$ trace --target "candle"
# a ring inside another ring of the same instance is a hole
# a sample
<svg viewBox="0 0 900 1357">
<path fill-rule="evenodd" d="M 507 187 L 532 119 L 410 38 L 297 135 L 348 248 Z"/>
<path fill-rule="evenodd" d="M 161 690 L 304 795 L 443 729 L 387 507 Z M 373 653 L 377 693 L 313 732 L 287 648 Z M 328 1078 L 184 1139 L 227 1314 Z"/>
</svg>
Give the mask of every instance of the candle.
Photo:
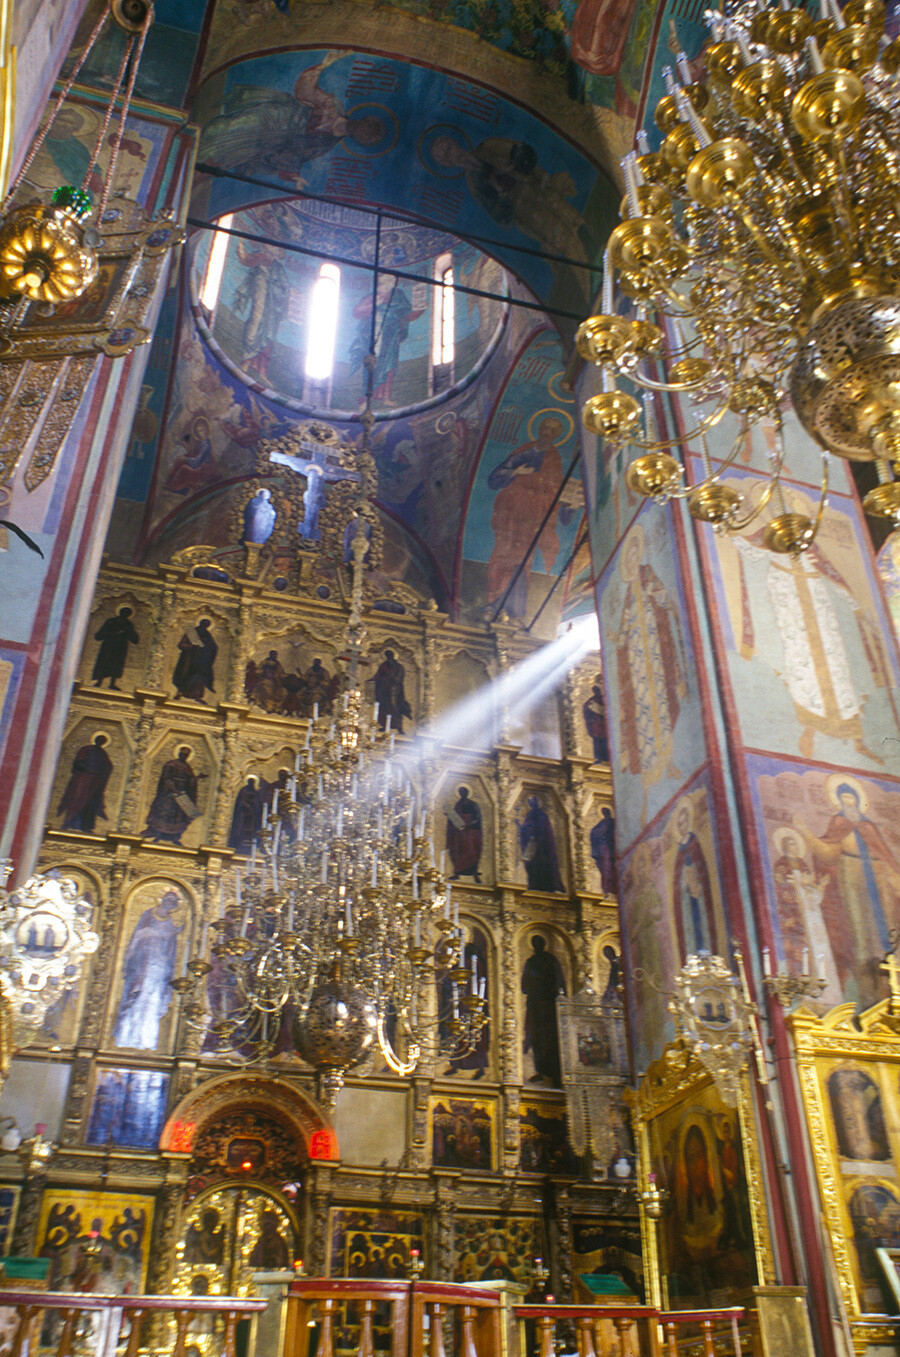
<svg viewBox="0 0 900 1357">
<path fill-rule="evenodd" d="M 452 1015 L 454 1019 L 458 1019 L 458 1001 L 457 986 L 456 982 L 452 982 Z"/>
<path fill-rule="evenodd" d="M 337 836 L 340 837 L 342 833 L 343 823 L 343 805 L 339 803 L 337 819 Z"/>
<path fill-rule="evenodd" d="M 277 855 L 279 847 L 280 838 L 282 827 L 282 823 L 280 818 L 276 825 L 273 841 L 273 854 Z"/>
<path fill-rule="evenodd" d="M 625 156 L 621 163 L 625 175 L 626 193 L 629 215 L 633 217 L 640 217 L 641 211 L 638 196 L 638 184 L 636 166 L 636 158 L 633 152 Z"/>
<path fill-rule="evenodd" d="M 288 931 L 293 931 L 294 921 L 294 894 L 292 890 L 289 899 L 287 922 Z"/>
<path fill-rule="evenodd" d="M 483 1000 L 485 998 L 486 990 L 486 977 L 482 977 L 479 983 L 479 998 Z"/>
<path fill-rule="evenodd" d="M 301 764 L 301 756 L 299 750 L 295 757 L 294 766 L 294 770 L 295 774 L 299 773 Z"/>
<path fill-rule="evenodd" d="M 454 925 L 458 930 L 459 924 L 459 907 L 458 902 L 455 898 L 453 903 L 454 919 Z"/>
<path fill-rule="evenodd" d="M 393 754 L 395 750 L 395 743 L 396 733 L 392 730 L 390 733 L 390 740 L 389 749 L 391 754 Z"/>
<path fill-rule="evenodd" d="M 273 856 L 271 863 L 272 879 L 272 886 L 274 891 L 278 891 L 277 859 Z"/>
<path fill-rule="evenodd" d="M 374 889 L 377 886 L 378 854 L 376 850 L 373 854 L 371 876 L 371 885 Z"/>
<path fill-rule="evenodd" d="M 352 799 L 358 799 L 358 777 L 355 771 L 352 777 L 351 792 Z"/>
<path fill-rule="evenodd" d="M 601 303 L 601 313 L 605 315 L 613 314 L 613 269 L 610 258 L 610 251 L 606 249 L 603 255 L 603 269 Z"/>
<path fill-rule="evenodd" d="M 276 788 L 273 797 L 272 812 L 273 816 L 277 815 L 280 788 Z"/>
<path fill-rule="evenodd" d="M 389 712 L 386 717 L 385 728 L 386 733 L 390 733 L 391 729 L 392 717 Z"/>
<path fill-rule="evenodd" d="M 444 920 L 449 922 L 450 914 L 450 892 L 451 888 L 448 882 L 444 903 Z"/>
<path fill-rule="evenodd" d="M 421 915 L 417 912 L 415 916 L 415 930 L 414 928 L 415 944 L 416 948 L 421 948 Z"/>
<path fill-rule="evenodd" d="M 304 838 L 305 821 L 306 811 L 306 805 L 301 805 L 298 823 L 298 840 L 301 842 Z"/>
<path fill-rule="evenodd" d="M 765 947 L 762 950 L 762 958 L 763 972 L 765 976 L 769 976 L 771 973 L 769 948 Z"/>
<path fill-rule="evenodd" d="M 267 826 L 268 820 L 268 807 L 264 804 L 262 808 L 262 827 L 264 830 Z"/>
<path fill-rule="evenodd" d="M 442 849 L 440 857 L 440 869 L 441 875 L 445 875 L 446 851 Z"/>
<path fill-rule="evenodd" d="M 316 701 L 313 706 L 313 721 L 317 721 L 319 713 L 319 705 Z"/>
<path fill-rule="evenodd" d="M 321 773 L 318 773 L 317 786 L 318 797 L 321 801 L 324 797 L 324 792 L 323 777 Z"/>
<path fill-rule="evenodd" d="M 473 980 L 477 978 L 477 959 L 475 954 L 473 953 L 470 959 L 470 967 Z"/>
<path fill-rule="evenodd" d="M 236 881 L 236 903 L 239 910 L 242 902 L 241 897 L 241 876 L 240 869 L 236 869 L 235 875 Z"/>
<path fill-rule="evenodd" d="M 407 857 L 412 858 L 412 831 L 408 827 L 406 837 L 407 853 Z"/>
<path fill-rule="evenodd" d="M 202 928 L 200 950 L 201 956 L 205 955 L 207 947 L 208 930 L 209 926 L 208 921 L 204 920 Z"/>
<path fill-rule="evenodd" d="M 802 952 L 802 974 L 806 977 L 809 973 L 809 949 L 805 946 Z"/>
<path fill-rule="evenodd" d="M 345 909 L 345 916 L 346 934 L 348 937 L 352 936 L 353 932 L 351 908 L 351 903 L 349 895 L 346 900 Z"/>
<path fill-rule="evenodd" d="M 250 916 L 250 905 L 248 904 L 244 912 L 242 922 L 240 936 L 246 939 Z"/>
<path fill-rule="evenodd" d="M 328 876 L 328 857 L 327 852 L 323 852 L 322 858 L 321 881 L 322 885 L 327 884 Z"/>
<path fill-rule="evenodd" d="M 256 839 L 254 838 L 251 849 L 251 856 L 250 863 L 251 871 L 255 871 L 256 862 L 257 844 Z"/>
<path fill-rule="evenodd" d="M 418 899 L 418 873 L 417 864 L 413 862 L 412 871 L 412 894 L 414 899 Z"/>
<path fill-rule="evenodd" d="M 375 701 L 373 711 L 373 723 L 377 725 L 379 716 L 380 704 Z"/>
</svg>

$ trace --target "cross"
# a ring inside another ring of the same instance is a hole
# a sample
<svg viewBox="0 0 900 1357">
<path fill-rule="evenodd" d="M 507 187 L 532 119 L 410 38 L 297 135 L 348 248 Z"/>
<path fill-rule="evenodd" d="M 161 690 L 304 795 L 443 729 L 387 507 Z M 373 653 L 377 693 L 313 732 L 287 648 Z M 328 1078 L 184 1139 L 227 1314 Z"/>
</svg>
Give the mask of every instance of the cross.
<svg viewBox="0 0 900 1357">
<path fill-rule="evenodd" d="M 300 536 L 311 541 L 319 541 L 318 520 L 325 485 L 345 480 L 358 483 L 361 475 L 355 470 L 341 466 L 337 457 L 337 449 L 307 440 L 299 440 L 300 456 L 273 450 L 270 455 L 270 462 L 284 465 L 306 477 L 307 485 L 303 498 L 304 508 L 304 518 L 298 529 Z"/>
<path fill-rule="evenodd" d="M 894 951 L 885 955 L 884 961 L 880 964 L 880 969 L 887 973 L 890 990 L 890 1012 L 896 1012 L 900 1006 L 900 964 Z"/>
</svg>

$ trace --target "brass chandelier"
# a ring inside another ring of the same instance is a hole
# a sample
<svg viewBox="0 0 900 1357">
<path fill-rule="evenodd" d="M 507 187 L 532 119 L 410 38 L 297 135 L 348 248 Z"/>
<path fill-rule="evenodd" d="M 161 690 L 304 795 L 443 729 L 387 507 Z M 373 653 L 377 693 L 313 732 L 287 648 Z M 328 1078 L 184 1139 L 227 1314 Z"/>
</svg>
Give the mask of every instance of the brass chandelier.
<svg viewBox="0 0 900 1357">
<path fill-rule="evenodd" d="M 865 511 L 900 522 L 900 243 L 900 41 L 886 38 L 882 0 L 849 0 L 842 13 L 834 0 L 822 0 L 818 20 L 800 9 L 748 0 L 727 13 L 709 11 L 704 77 L 696 80 L 683 53 L 655 112 L 660 148 L 652 152 L 645 134 L 623 164 L 627 189 L 622 220 L 611 235 L 605 261 L 601 312 L 580 326 L 578 352 L 601 368 L 601 390 L 584 405 L 584 424 L 612 444 L 632 443 L 642 450 L 625 474 L 632 491 L 656 499 L 685 498 L 692 516 L 725 532 L 739 531 L 768 509 L 762 541 L 772 551 L 796 554 L 808 548 L 821 521 L 828 481 L 828 454 L 876 464 L 879 483 L 864 499 Z M 785 454 L 781 412 L 789 399 L 804 430 L 824 449 L 821 495 L 812 517 L 788 509 L 781 486 Z M 774 434 L 767 483 L 755 500 L 723 482 L 755 426 L 764 420 Z M 671 438 L 659 437 L 654 402 L 671 393 L 681 400 L 688 428 Z M 690 485 L 675 453 L 679 445 L 700 460 L 702 476 Z M 719 443 L 731 444 L 711 456 L 709 436 L 719 424 Z M 613 373 L 628 381 L 617 388 Z"/>
<path fill-rule="evenodd" d="M 395 753 L 392 732 L 380 730 L 357 688 L 344 693 L 334 717 L 315 710 L 291 780 L 276 792 L 248 862 L 222 890 L 222 914 L 203 935 L 200 951 L 173 987 L 186 996 L 184 1014 L 210 1053 L 241 1061 L 266 1059 L 284 1048 L 285 1039 L 318 1072 L 321 1101 L 332 1106 L 346 1070 L 360 1064 L 377 1043 L 394 1073 L 411 1074 L 423 1053 L 434 1059 L 442 1051 L 458 1058 L 472 1049 L 487 1019 L 485 980 L 462 963 L 462 935 L 449 884 L 436 864 L 426 816 L 417 814 L 417 793 Z"/>
</svg>

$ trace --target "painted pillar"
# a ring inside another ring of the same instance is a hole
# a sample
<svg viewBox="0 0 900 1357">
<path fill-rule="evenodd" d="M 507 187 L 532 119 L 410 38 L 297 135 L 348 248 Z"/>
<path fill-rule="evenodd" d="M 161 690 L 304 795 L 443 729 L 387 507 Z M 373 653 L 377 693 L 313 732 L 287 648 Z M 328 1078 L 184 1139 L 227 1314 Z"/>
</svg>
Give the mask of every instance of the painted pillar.
<svg viewBox="0 0 900 1357">
<path fill-rule="evenodd" d="M 0 553 L 0 853 L 13 859 L 16 879 L 27 877 L 33 866 L 43 831 L 55 767 L 115 492 L 140 394 L 150 346 L 145 344 L 123 357 L 84 358 L 86 376 L 66 390 L 68 429 L 48 473 L 34 485 L 26 408 L 21 457 L 17 447 L 7 460 L 9 479 L 0 489 L 1 516 L 26 531 L 42 550 L 43 560 L 10 532 Z M 172 119 L 136 113 L 128 119 L 126 142 L 130 148 L 120 159 L 119 185 L 124 174 L 130 192 L 152 217 L 167 209 L 180 213 L 194 138 Z M 153 332 L 168 272 L 167 260 L 144 304 L 147 331 Z M 43 178 L 54 171 L 39 158 L 34 166 L 35 182 L 42 194 L 49 191 Z M 4 383 L 4 418 L 12 402 L 24 403 L 8 379 Z M 44 393 L 34 406 L 40 413 Z"/>
<path fill-rule="evenodd" d="M 732 939 L 741 945 L 772 1071 L 779 1070 L 769 1111 L 762 1096 L 756 1100 L 778 1281 L 807 1284 L 822 1350 L 832 1351 L 829 1260 L 821 1253 L 818 1200 L 803 1147 L 807 1134 L 782 1010 L 763 985 L 764 948 L 772 969 L 798 976 L 806 969 L 827 980 L 823 1001 L 868 1006 L 888 993 L 879 965 L 900 922 L 900 724 L 897 648 L 858 499 L 846 464 L 832 464 L 832 492 L 814 547 L 798 561 L 767 552 L 756 523 L 739 537 L 721 537 L 690 519 L 682 503 L 661 507 L 632 497 L 622 474 L 631 454 L 604 449 L 586 434 L 585 457 L 615 795 L 621 917 L 635 1072 L 642 1072 L 674 1035 L 666 997 L 687 954 L 707 949 L 733 962 Z M 793 480 L 784 487 L 788 508 L 809 512 L 817 502 L 821 457 L 789 413 L 785 431 Z M 769 447 L 762 429 L 738 459 L 729 479 L 737 488 L 758 496 Z M 584 399 L 599 388 L 593 368 L 581 376 Z M 777 1161 L 790 1161 L 789 1189 Z M 669 429 L 684 428 L 669 409 Z"/>
</svg>

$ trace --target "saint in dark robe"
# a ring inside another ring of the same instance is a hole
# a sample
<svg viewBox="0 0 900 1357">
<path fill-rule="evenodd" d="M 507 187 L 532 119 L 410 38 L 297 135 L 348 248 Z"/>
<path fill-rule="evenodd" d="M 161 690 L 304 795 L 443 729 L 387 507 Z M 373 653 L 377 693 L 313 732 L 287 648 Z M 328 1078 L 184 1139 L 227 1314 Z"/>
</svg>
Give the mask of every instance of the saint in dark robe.
<svg viewBox="0 0 900 1357">
<path fill-rule="evenodd" d="M 241 854 L 248 855 L 251 851 L 254 840 L 258 838 L 262 827 L 262 811 L 267 799 L 257 777 L 252 774 L 236 795 L 228 841 L 228 846 Z"/>
<path fill-rule="evenodd" d="M 535 1068 L 532 1081 L 545 1080 L 555 1087 L 561 1087 L 561 1075 L 556 1000 L 558 994 L 567 994 L 565 980 L 558 960 L 547 948 L 546 939 L 539 934 L 531 938 L 532 953 L 526 960 L 522 970 L 521 989 L 525 997 L 523 1052 L 531 1051 Z"/>
<path fill-rule="evenodd" d="M 536 891 L 562 893 L 564 889 L 559 869 L 556 841 L 552 825 L 537 796 L 530 796 L 528 802 L 529 808 L 522 822 L 516 821 L 519 831 L 521 852 L 526 871 L 528 889 Z"/>
<path fill-rule="evenodd" d="M 583 704 L 583 715 L 587 732 L 592 741 L 594 763 L 608 763 L 610 759 L 608 732 L 604 697 L 599 684 L 593 684 L 591 699 Z"/>
<path fill-rule="evenodd" d="M 184 1261 L 193 1264 L 207 1264 L 220 1265 L 224 1262 L 225 1230 L 221 1222 L 220 1212 L 215 1207 L 207 1207 L 202 1211 L 199 1221 L 191 1222 L 185 1234 L 184 1247 Z"/>
<path fill-rule="evenodd" d="M 107 735 L 100 733 L 94 737 L 93 743 L 80 748 L 74 757 L 71 776 L 58 806 L 58 813 L 63 816 L 62 829 L 93 834 L 97 818 L 107 820 L 104 801 L 105 791 L 113 766 L 106 750 L 109 741 Z"/>
<path fill-rule="evenodd" d="M 600 820 L 590 830 L 590 847 L 591 855 L 600 874 L 602 891 L 606 895 L 615 895 L 617 890 L 617 878 L 615 860 L 615 821 L 609 807 L 603 807 Z"/>
<path fill-rule="evenodd" d="M 479 863 L 483 845 L 482 818 L 480 808 L 470 795 L 468 786 L 459 786 L 458 799 L 451 811 L 447 813 L 446 848 L 453 867 L 453 881 L 464 875 L 471 875 L 476 883 L 480 883 Z"/>
<path fill-rule="evenodd" d="M 110 689 L 117 690 L 117 680 L 122 676 L 127 658 L 128 645 L 138 643 L 139 637 L 131 621 L 132 609 L 128 607 L 122 607 L 116 616 L 105 620 L 93 637 L 100 643 L 91 677 L 95 687 L 100 685 L 108 677 Z"/>
<path fill-rule="evenodd" d="M 167 761 L 163 766 L 159 776 L 156 793 L 149 809 L 144 835 L 159 842 L 180 843 L 181 837 L 190 824 L 200 813 L 197 803 L 199 778 L 206 775 L 195 773 L 189 761 L 191 751 L 186 745 L 178 749 L 176 758 Z"/>
<path fill-rule="evenodd" d="M 260 1222 L 260 1232 L 248 1259 L 251 1268 L 267 1270 L 287 1269 L 292 1262 L 289 1247 L 281 1232 L 282 1221 L 273 1210 L 262 1211 Z"/>
<path fill-rule="evenodd" d="M 203 617 L 196 628 L 184 633 L 178 643 L 179 656 L 173 675 L 173 683 L 176 689 L 176 696 L 191 699 L 202 702 L 207 689 L 213 691 L 215 687 L 214 674 L 214 663 L 219 647 L 210 632 L 211 620 Z"/>
<path fill-rule="evenodd" d="M 271 535 L 275 525 L 277 513 L 271 502 L 271 491 L 263 486 L 246 504 L 243 511 L 243 522 L 244 526 L 243 543 L 263 545 Z"/>
<path fill-rule="evenodd" d="M 157 1049 L 161 1023 L 170 1005 L 173 993 L 170 984 L 175 972 L 179 936 L 185 925 L 177 923 L 173 915 L 181 903 L 179 895 L 174 891 L 166 891 L 157 905 L 148 908 L 141 914 L 125 950 L 122 967 L 123 977 L 122 990 L 113 1031 L 113 1042 L 115 1046 L 146 1050 Z"/>
<path fill-rule="evenodd" d="M 412 717 L 411 708 L 405 696 L 404 686 L 405 668 L 396 658 L 393 650 L 387 649 L 385 653 L 385 658 L 376 672 L 374 682 L 374 695 L 379 708 L 378 723 L 381 729 L 385 729 L 389 716 L 391 721 L 391 728 L 401 734 L 403 729 L 403 719 Z"/>
</svg>

